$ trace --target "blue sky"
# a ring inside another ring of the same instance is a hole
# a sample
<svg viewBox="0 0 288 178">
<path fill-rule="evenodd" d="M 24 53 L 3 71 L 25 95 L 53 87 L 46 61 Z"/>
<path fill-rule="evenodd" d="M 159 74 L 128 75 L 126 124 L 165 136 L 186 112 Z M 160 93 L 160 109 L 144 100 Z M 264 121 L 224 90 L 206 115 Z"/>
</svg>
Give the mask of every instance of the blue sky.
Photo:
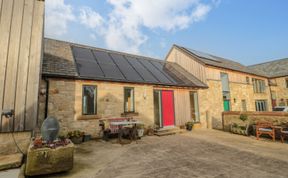
<svg viewBox="0 0 288 178">
<path fill-rule="evenodd" d="M 185 0 L 81 0 L 47 0 L 46 5 L 45 28 L 45 36 L 47 37 L 89 45 L 104 48 L 139 54 L 163 59 L 173 44 L 177 44 L 194 49 L 237 61 L 243 64 L 248 65 L 288 57 L 288 13 L 287 9 L 288 5 L 288 0 Z"/>
</svg>

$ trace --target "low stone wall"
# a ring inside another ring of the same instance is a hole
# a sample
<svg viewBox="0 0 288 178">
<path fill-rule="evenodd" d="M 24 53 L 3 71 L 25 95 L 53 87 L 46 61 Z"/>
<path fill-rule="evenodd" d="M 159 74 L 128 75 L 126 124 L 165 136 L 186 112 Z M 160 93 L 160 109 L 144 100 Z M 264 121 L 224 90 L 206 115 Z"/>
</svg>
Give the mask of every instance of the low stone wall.
<svg viewBox="0 0 288 178">
<path fill-rule="evenodd" d="M 228 112 L 224 112 L 222 113 L 223 127 L 224 131 L 229 131 L 230 129 L 230 125 L 233 123 L 235 123 L 239 125 L 254 124 L 258 121 L 268 121 L 273 122 L 274 125 L 280 125 L 284 123 L 288 123 L 288 113 L 282 112 L 243 112 L 232 111 Z M 241 114 L 246 115 L 248 116 L 247 120 L 243 122 L 240 118 L 240 116 Z"/>
<path fill-rule="evenodd" d="M 0 155 L 14 154 L 15 153 L 19 152 L 14 142 L 12 135 L 12 133 L 1 133 L 0 136 Z M 17 132 L 13 133 L 15 140 L 22 152 L 26 153 L 30 142 L 31 134 L 30 132 Z"/>
</svg>

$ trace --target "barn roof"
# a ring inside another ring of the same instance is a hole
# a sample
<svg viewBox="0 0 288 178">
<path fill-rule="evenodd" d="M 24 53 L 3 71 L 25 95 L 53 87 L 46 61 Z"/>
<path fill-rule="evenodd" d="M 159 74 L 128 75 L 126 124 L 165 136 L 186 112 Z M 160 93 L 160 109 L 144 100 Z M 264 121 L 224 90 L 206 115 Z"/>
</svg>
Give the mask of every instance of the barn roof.
<svg viewBox="0 0 288 178">
<path fill-rule="evenodd" d="M 181 50 L 187 54 L 191 55 L 197 58 L 199 61 L 200 62 L 206 65 L 211 66 L 227 69 L 250 74 L 264 77 L 268 77 L 267 76 L 266 74 L 262 72 L 241 64 L 232 60 L 224 58 L 210 54 L 202 52 L 192 49 L 184 47 L 177 45 L 173 45 L 176 47 Z"/>
<path fill-rule="evenodd" d="M 288 76 L 288 58 L 283 58 L 285 59 L 281 59 L 272 61 L 259 64 L 256 64 L 248 67 L 254 70 L 258 70 L 257 71 L 261 72 L 271 78 L 281 77 Z"/>
</svg>

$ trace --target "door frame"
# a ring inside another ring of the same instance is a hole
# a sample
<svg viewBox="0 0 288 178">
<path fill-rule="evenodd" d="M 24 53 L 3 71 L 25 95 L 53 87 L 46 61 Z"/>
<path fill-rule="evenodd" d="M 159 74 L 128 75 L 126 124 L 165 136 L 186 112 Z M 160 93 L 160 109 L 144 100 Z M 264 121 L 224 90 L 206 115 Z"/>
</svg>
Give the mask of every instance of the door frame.
<svg viewBox="0 0 288 178">
<path fill-rule="evenodd" d="M 174 127 L 176 124 L 176 119 L 175 104 L 175 99 L 174 90 L 160 89 L 153 89 L 153 93 L 155 91 L 159 91 L 160 95 L 161 105 L 161 118 L 159 118 L 159 122 L 160 120 L 162 121 L 158 123 L 162 124 L 158 127 L 162 128 L 169 127 Z M 162 95 L 162 91 L 168 91 L 172 92 L 172 102 L 174 113 L 174 121 L 173 125 L 169 126 L 164 126 L 163 121 L 163 110 Z M 153 102 L 153 107 L 155 107 L 154 103 Z M 154 111 L 155 113 L 155 108 Z M 154 95 L 153 96 L 154 98 Z"/>
</svg>

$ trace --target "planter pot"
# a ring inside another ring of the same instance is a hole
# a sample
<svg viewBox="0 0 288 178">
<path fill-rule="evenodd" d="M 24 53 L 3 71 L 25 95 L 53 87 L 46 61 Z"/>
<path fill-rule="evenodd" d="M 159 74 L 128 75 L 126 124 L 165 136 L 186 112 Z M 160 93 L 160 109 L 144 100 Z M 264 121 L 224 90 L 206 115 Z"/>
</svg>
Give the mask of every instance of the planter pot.
<svg viewBox="0 0 288 178">
<path fill-rule="evenodd" d="M 248 131 L 249 125 L 244 126 L 239 127 L 231 126 L 230 132 L 231 131 L 232 133 L 248 136 L 249 135 Z"/>
<path fill-rule="evenodd" d="M 83 137 L 71 137 L 70 140 L 75 144 L 81 144 L 83 140 Z"/>
<path fill-rule="evenodd" d="M 192 131 L 193 125 L 187 125 L 186 128 L 186 130 L 191 131 Z"/>
<path fill-rule="evenodd" d="M 48 148 L 42 148 L 34 149 L 32 145 L 32 143 L 29 147 L 27 153 L 27 159 L 26 166 L 25 175 L 30 176 L 49 174 L 71 170 L 73 166 L 74 144 L 70 142 L 68 145 L 58 147 L 54 149 Z"/>
<path fill-rule="evenodd" d="M 143 137 L 144 133 L 144 129 L 137 129 L 138 137 Z"/>
<path fill-rule="evenodd" d="M 87 142 L 87 141 L 91 140 L 91 135 L 84 135 L 83 138 L 83 142 Z"/>
<path fill-rule="evenodd" d="M 185 125 L 180 125 L 180 129 L 185 129 Z"/>
</svg>

